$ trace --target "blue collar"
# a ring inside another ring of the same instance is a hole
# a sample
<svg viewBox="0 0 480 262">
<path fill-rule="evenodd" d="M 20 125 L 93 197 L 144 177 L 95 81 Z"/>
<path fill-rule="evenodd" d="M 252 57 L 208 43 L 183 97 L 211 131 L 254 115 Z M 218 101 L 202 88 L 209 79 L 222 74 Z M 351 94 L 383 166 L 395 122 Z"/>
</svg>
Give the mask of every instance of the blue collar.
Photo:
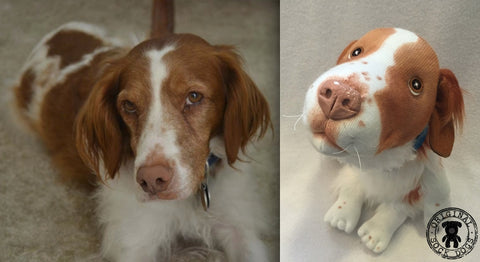
<svg viewBox="0 0 480 262">
<path fill-rule="evenodd" d="M 211 167 L 217 163 L 220 159 L 220 158 L 216 156 L 212 153 L 210 153 L 207 159 L 208 166 Z"/>
<path fill-rule="evenodd" d="M 416 137 L 414 141 L 414 145 L 413 147 L 416 152 L 420 147 L 421 147 L 425 140 L 428 133 L 428 129 L 429 129 L 428 125 L 427 125 L 420 134 Z"/>
</svg>

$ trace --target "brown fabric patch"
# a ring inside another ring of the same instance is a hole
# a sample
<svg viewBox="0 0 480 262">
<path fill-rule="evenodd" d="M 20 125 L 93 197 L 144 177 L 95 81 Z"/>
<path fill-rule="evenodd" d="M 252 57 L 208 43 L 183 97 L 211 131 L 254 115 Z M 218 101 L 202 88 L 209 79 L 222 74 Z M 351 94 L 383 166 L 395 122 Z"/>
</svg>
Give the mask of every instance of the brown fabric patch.
<svg viewBox="0 0 480 262">
<path fill-rule="evenodd" d="M 395 28 L 378 28 L 367 33 L 360 39 L 349 44 L 345 49 L 340 56 L 337 61 L 337 65 L 343 63 L 360 59 L 373 53 L 377 51 L 382 45 L 385 40 L 391 35 L 395 33 Z M 362 48 L 362 52 L 358 56 L 352 57 L 350 55 L 356 48 Z"/>
<path fill-rule="evenodd" d="M 421 188 L 419 184 L 415 189 L 412 190 L 404 197 L 403 201 L 411 205 L 412 205 L 418 202 L 422 196 L 420 192 L 420 190 Z"/>
<path fill-rule="evenodd" d="M 80 61 L 83 55 L 90 53 L 99 47 L 103 45 L 103 41 L 96 37 L 87 33 L 81 31 L 71 30 L 62 30 L 50 38 L 46 43 L 49 47 L 47 56 L 59 56 L 61 60 L 60 67 L 61 69 L 69 65 Z"/>
<path fill-rule="evenodd" d="M 439 73 L 439 67 L 437 58 L 435 53 L 425 40 L 419 38 L 417 42 L 404 44 L 395 51 L 394 58 L 395 64 L 387 68 L 385 79 L 386 83 L 386 87 L 376 92 L 374 96 L 380 112 L 382 127 L 377 153 L 379 153 L 386 149 L 402 145 L 413 140 L 424 129 L 428 122 L 432 113 L 435 103 Z M 413 77 L 421 79 L 423 86 L 423 90 L 418 96 L 414 96 L 409 89 L 409 82 Z"/>
<path fill-rule="evenodd" d="M 440 69 L 440 77 L 437 94 L 435 108 L 430 120 L 429 125 L 428 142 L 434 152 L 443 157 L 448 157 L 452 151 L 455 134 L 455 128 L 461 128 L 463 124 L 464 114 L 464 105 L 462 91 L 453 72 L 447 69 Z"/>
<path fill-rule="evenodd" d="M 359 121 L 358 124 L 359 127 L 365 127 L 365 123 L 363 121 Z"/>
</svg>

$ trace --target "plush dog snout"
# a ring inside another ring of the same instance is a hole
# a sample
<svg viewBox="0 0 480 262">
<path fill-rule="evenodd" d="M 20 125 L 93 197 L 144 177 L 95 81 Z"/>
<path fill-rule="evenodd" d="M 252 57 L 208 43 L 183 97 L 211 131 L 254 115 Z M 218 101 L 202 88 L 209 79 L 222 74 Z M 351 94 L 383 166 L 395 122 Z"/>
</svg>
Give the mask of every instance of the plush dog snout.
<svg viewBox="0 0 480 262">
<path fill-rule="evenodd" d="M 138 171 L 136 179 L 137 183 L 139 183 L 143 190 L 148 193 L 154 195 L 163 191 L 167 189 L 171 181 L 173 175 L 170 168 L 166 166 L 162 165 L 156 165 L 154 166 L 149 166 L 141 167 Z"/>
<path fill-rule="evenodd" d="M 351 87 L 347 84 L 340 81 L 327 81 L 319 87 L 318 96 L 318 102 L 323 112 L 327 118 L 334 120 L 339 120 L 346 119 L 350 118 L 354 116 L 360 111 L 361 103 L 361 96 L 359 92 Z"/>
</svg>

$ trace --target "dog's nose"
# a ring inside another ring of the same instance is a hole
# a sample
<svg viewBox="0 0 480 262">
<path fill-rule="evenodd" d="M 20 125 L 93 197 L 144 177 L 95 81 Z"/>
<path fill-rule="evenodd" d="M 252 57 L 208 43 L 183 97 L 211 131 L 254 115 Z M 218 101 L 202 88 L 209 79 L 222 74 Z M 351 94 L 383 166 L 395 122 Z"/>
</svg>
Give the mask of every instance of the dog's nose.
<svg viewBox="0 0 480 262">
<path fill-rule="evenodd" d="M 146 192 L 150 194 L 154 195 L 167 189 L 172 179 L 172 173 L 171 168 L 163 165 L 157 165 L 153 166 L 148 166 L 140 167 L 137 173 L 136 181 L 142 188 Z"/>
<path fill-rule="evenodd" d="M 334 81 L 330 80 L 321 84 L 319 88 L 318 95 L 318 102 L 323 112 L 327 118 L 334 120 L 339 120 L 346 119 L 350 118 L 354 116 L 360 111 L 361 103 L 361 96 L 359 92 L 350 86 L 346 83 L 339 81 Z"/>
</svg>

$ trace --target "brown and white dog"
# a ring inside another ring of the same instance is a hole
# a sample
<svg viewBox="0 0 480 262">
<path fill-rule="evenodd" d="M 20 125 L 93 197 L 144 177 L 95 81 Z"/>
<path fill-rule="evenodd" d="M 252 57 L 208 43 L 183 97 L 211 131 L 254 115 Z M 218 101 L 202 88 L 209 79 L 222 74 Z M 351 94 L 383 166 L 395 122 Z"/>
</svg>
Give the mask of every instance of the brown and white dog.
<svg viewBox="0 0 480 262">
<path fill-rule="evenodd" d="M 334 157 L 347 164 L 340 170 L 337 182 L 338 198 L 323 218 L 332 226 L 349 233 L 357 226 L 363 203 L 378 204 L 376 214 L 358 229 L 358 234 L 366 246 L 375 252 L 382 252 L 387 247 L 394 232 L 408 217 L 412 217 L 423 209 L 425 224 L 436 211 L 449 205 L 449 185 L 439 158 L 450 156 L 454 140 L 454 128 L 462 125 L 464 112 L 462 92 L 453 73 L 447 69 L 440 69 L 436 54 L 426 41 L 412 32 L 397 28 L 380 28 L 372 31 L 347 46 L 338 59 L 337 65 L 317 78 L 306 94 L 303 116 L 312 133 L 312 144 L 320 152 Z"/>
<path fill-rule="evenodd" d="M 96 177 L 101 179 L 97 195 L 99 220 L 104 229 L 102 253 L 105 257 L 118 261 L 165 261 L 172 257 L 177 243 L 192 241 L 206 247 L 207 253 L 214 249 L 223 251 L 229 261 L 268 261 L 263 242 L 259 238 L 259 232 L 267 228 L 268 215 L 256 198 L 259 191 L 255 184 L 255 174 L 249 171 L 247 162 L 237 161 L 253 137 L 263 136 L 270 125 L 268 104 L 251 79 L 242 68 L 240 58 L 231 47 L 211 45 L 198 36 L 187 34 L 173 34 L 145 41 L 129 49 L 106 37 L 102 29 L 83 23 L 69 23 L 46 35 L 36 47 L 28 59 L 18 84 L 14 88 L 17 105 L 22 117 L 41 138 L 64 175 L 75 181 L 95 183 Z M 210 153 L 220 158 L 210 168 L 216 175 L 209 177 L 208 188 L 215 197 L 206 213 L 202 207 L 199 195 L 199 188 L 206 175 L 205 166 Z M 97 176 L 90 175 L 92 169 Z"/>
</svg>

